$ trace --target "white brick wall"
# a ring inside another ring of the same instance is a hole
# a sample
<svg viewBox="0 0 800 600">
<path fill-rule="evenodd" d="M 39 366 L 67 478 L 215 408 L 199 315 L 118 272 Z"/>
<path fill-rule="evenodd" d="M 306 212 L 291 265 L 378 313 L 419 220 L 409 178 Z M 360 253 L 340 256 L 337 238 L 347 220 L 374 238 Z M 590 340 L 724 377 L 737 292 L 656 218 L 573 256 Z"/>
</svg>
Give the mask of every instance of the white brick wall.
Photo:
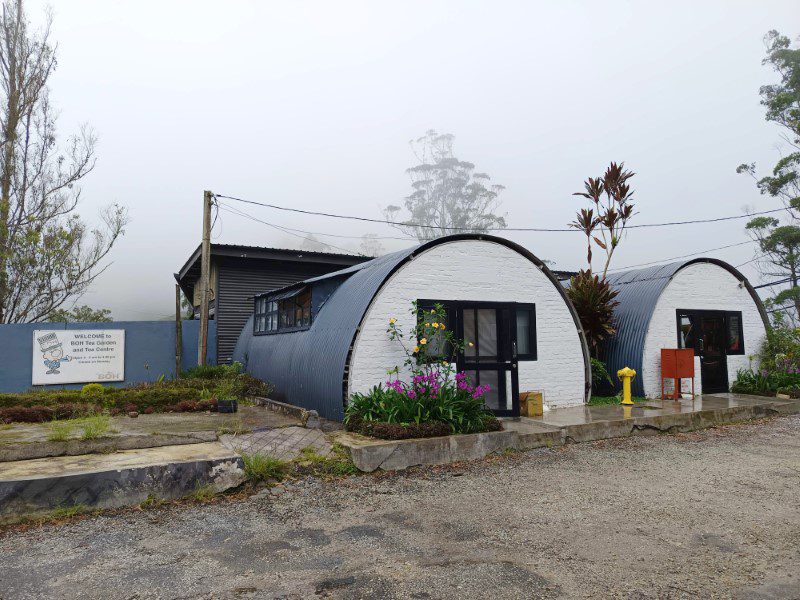
<svg viewBox="0 0 800 600">
<path fill-rule="evenodd" d="M 349 392 L 364 392 L 387 379 L 387 370 L 395 366 L 403 367 L 405 356 L 399 344 L 388 339 L 386 331 L 389 319 L 394 316 L 406 332 L 414 325 L 410 312 L 412 300 L 421 299 L 492 301 L 535 303 L 538 349 L 538 361 L 519 361 L 520 391 L 543 390 L 545 403 L 551 407 L 582 404 L 585 384 L 584 360 L 579 335 L 567 305 L 554 284 L 528 259 L 510 248 L 490 241 L 467 240 L 442 243 L 426 251 L 402 267 L 389 279 L 373 301 L 366 314 L 352 354 Z"/>
<path fill-rule="evenodd" d="M 719 266 L 709 263 L 694 263 L 678 272 L 662 293 L 656 305 L 645 340 L 642 373 L 645 394 L 649 397 L 659 397 L 661 393 L 660 372 L 660 352 L 662 348 L 677 348 L 677 330 L 676 309 L 699 310 L 725 310 L 742 311 L 745 355 L 727 356 L 729 382 L 735 381 L 737 369 L 749 366 L 749 357 L 757 352 L 765 334 L 765 328 L 756 304 L 747 289 L 730 272 Z M 695 393 L 702 393 L 702 384 L 700 370 L 700 358 L 695 357 Z M 682 391 L 691 392 L 691 381 L 687 380 L 682 383 Z M 664 383 L 669 391 L 673 389 L 671 380 Z"/>
</svg>

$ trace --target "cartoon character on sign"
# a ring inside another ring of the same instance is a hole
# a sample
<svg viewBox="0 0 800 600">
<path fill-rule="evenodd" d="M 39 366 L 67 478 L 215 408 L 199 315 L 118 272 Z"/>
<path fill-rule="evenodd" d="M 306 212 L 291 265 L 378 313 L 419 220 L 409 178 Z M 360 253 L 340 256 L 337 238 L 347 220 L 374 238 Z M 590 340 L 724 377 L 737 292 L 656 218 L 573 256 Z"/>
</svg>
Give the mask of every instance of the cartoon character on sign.
<svg viewBox="0 0 800 600">
<path fill-rule="evenodd" d="M 62 362 L 69 362 L 70 356 L 64 356 L 64 352 L 62 344 L 55 333 L 49 333 L 45 335 L 37 338 L 39 344 L 42 352 L 44 365 L 48 368 L 47 374 L 60 374 L 59 368 Z"/>
</svg>

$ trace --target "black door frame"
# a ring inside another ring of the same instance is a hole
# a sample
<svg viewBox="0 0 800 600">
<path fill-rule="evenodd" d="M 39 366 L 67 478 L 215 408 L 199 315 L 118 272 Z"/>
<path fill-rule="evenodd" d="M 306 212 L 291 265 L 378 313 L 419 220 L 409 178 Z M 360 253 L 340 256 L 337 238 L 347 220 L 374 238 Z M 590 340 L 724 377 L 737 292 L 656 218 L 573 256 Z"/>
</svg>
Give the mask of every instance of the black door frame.
<svg viewBox="0 0 800 600">
<path fill-rule="evenodd" d="M 497 338 L 498 352 L 497 361 L 469 361 L 462 349 L 456 356 L 456 371 L 476 371 L 485 370 L 498 372 L 498 392 L 500 404 L 507 405 L 508 394 L 511 394 L 512 406 L 511 410 L 503 409 L 491 411 L 498 416 L 518 417 L 520 413 L 517 344 L 516 309 L 519 305 L 529 309 L 534 304 L 523 304 L 511 302 L 472 301 L 458 300 L 438 300 L 420 299 L 417 304 L 426 306 L 441 304 L 446 307 L 448 318 L 453 318 L 456 322 L 449 325 L 459 340 L 464 340 L 464 322 L 463 313 L 464 309 L 495 309 L 497 313 Z M 507 372 L 511 373 L 511 390 L 507 389 Z M 474 385 L 479 385 L 480 381 L 474 381 Z M 534 322 L 531 326 L 535 328 L 535 311 Z"/>
<path fill-rule="evenodd" d="M 494 409 L 493 412 L 498 416 L 507 416 L 516 417 L 520 415 L 519 398 L 518 363 L 516 353 L 516 311 L 514 303 L 508 302 L 484 302 L 458 301 L 453 304 L 456 312 L 457 328 L 456 334 L 459 339 L 464 339 L 464 309 L 488 309 L 496 311 L 497 361 L 470 361 L 463 350 L 457 354 L 457 370 L 462 371 L 475 371 L 478 375 L 475 385 L 480 385 L 480 370 L 498 372 L 498 404 L 508 406 L 508 395 L 511 394 L 512 409 Z M 511 376 L 511 390 L 508 390 L 508 379 L 506 374 L 510 372 Z M 474 330 L 477 332 L 477 322 Z M 477 321 L 477 312 L 475 317 Z"/>
<path fill-rule="evenodd" d="M 693 349 L 696 355 L 700 357 L 701 367 L 701 393 L 721 393 L 729 391 L 728 363 L 727 359 L 729 355 L 728 349 L 729 345 L 728 334 L 728 314 L 737 314 L 739 318 L 740 330 L 743 329 L 741 311 L 728 311 L 716 309 L 676 309 L 676 327 L 678 347 L 682 345 L 681 330 L 681 316 L 687 316 L 692 320 L 692 325 L 701 335 L 695 335 L 695 345 Z M 702 335 L 702 327 L 701 322 L 705 318 L 713 318 L 722 320 L 724 337 L 723 344 L 723 350 L 721 354 L 721 377 L 725 385 L 718 388 L 709 389 L 706 384 L 707 380 L 704 374 L 709 371 L 710 367 L 705 355 L 705 342 Z"/>
</svg>

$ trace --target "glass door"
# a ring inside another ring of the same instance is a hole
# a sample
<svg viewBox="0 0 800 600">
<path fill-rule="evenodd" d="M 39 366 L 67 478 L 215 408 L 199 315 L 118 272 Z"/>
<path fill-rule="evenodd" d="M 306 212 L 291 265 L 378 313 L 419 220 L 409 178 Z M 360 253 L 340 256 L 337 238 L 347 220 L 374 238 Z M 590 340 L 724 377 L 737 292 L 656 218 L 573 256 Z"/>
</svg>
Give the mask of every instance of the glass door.
<svg viewBox="0 0 800 600">
<path fill-rule="evenodd" d="M 728 385 L 725 320 L 724 315 L 715 315 L 703 314 L 700 318 L 700 331 L 702 336 L 700 342 L 702 389 L 703 393 L 716 393 L 728 391 Z"/>
<path fill-rule="evenodd" d="M 519 416 L 517 360 L 516 351 L 516 325 L 513 305 L 490 304 L 480 303 L 471 304 L 463 303 L 458 309 L 459 337 L 465 341 L 465 348 L 458 358 L 458 369 L 466 372 L 474 385 L 491 386 L 485 397 L 487 407 L 499 416 Z"/>
</svg>

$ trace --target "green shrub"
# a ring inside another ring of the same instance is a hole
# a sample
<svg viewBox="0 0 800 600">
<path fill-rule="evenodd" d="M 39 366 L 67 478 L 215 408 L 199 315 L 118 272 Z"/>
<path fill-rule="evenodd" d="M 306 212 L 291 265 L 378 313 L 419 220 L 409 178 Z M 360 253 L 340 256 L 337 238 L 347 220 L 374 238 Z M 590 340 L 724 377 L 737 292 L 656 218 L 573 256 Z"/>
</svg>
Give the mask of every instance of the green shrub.
<svg viewBox="0 0 800 600">
<path fill-rule="evenodd" d="M 601 361 L 591 357 L 592 389 L 592 394 L 596 393 L 601 390 L 606 391 L 612 389 L 614 385 L 611 377 L 607 371 L 606 365 Z"/>
<path fill-rule="evenodd" d="M 427 376 L 415 376 L 412 384 L 404 384 L 399 381 L 386 382 L 389 387 L 376 386 L 367 394 L 356 393 L 352 395 L 345 413 L 345 424 L 351 430 L 364 430 L 365 426 L 375 432 L 373 424 L 380 423 L 406 426 L 417 425 L 416 431 L 426 437 L 443 434 L 442 428 L 435 425 L 420 429 L 421 424 L 446 424 L 451 433 L 470 433 L 486 431 L 490 428 L 496 428 L 496 418 L 486 409 L 484 399 L 485 388 L 472 388 L 468 379 L 464 374 L 457 374 L 455 380 L 444 378 L 437 372 Z M 400 436 L 396 427 L 385 430 L 379 427 L 378 432 L 384 435 Z"/>
<path fill-rule="evenodd" d="M 230 365 L 200 365 L 191 368 L 181 374 L 181 377 L 185 379 L 224 379 L 233 378 L 242 373 L 243 368 L 241 363 L 235 362 Z"/>
<path fill-rule="evenodd" d="M 94 397 L 103 395 L 105 389 L 103 385 L 98 383 L 90 383 L 85 385 L 81 389 L 81 395 L 84 396 Z"/>
<path fill-rule="evenodd" d="M 774 396 L 780 388 L 790 388 L 800 386 L 800 373 L 792 372 L 785 372 L 777 370 L 769 370 L 765 368 L 758 371 L 751 369 L 740 369 L 737 373 L 737 377 L 730 390 L 735 393 L 769 396 Z"/>
</svg>

